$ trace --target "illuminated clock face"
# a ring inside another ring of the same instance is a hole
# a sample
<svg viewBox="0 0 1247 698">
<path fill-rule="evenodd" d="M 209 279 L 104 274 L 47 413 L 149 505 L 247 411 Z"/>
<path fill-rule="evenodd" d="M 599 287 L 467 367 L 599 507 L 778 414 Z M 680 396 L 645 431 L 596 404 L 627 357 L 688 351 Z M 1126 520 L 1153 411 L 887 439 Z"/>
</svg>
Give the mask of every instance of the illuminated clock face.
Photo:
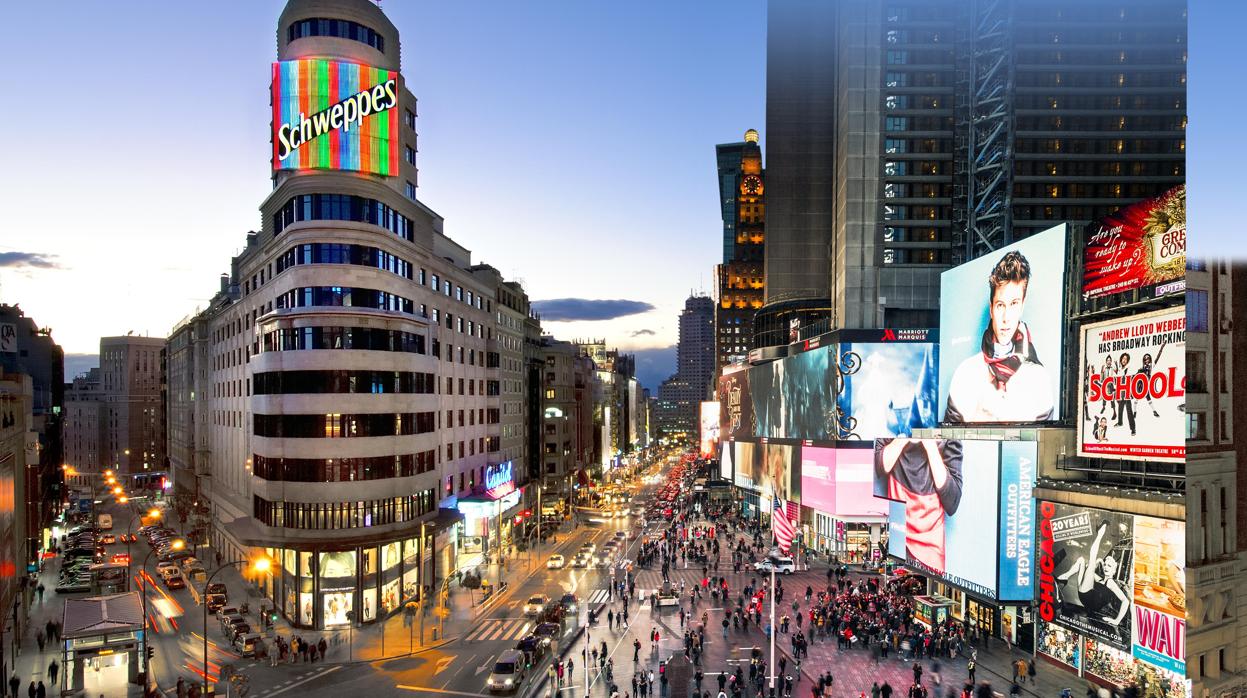
<svg viewBox="0 0 1247 698">
<path fill-rule="evenodd" d="M 747 175 L 742 182 L 742 192 L 746 194 L 756 196 L 761 194 L 763 190 L 763 186 L 760 177 L 753 175 Z"/>
</svg>

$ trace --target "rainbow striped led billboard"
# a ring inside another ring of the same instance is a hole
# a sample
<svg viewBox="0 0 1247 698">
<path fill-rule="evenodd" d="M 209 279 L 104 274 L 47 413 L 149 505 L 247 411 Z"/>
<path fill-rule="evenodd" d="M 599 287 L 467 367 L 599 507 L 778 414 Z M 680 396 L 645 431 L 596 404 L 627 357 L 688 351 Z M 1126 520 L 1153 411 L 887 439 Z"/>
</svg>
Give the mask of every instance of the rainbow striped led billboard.
<svg viewBox="0 0 1247 698">
<path fill-rule="evenodd" d="M 274 62 L 272 69 L 272 137 L 274 170 L 303 169 L 328 169 L 360 171 L 387 176 L 397 175 L 399 168 L 399 142 L 398 73 L 355 63 L 321 59 Z"/>
</svg>

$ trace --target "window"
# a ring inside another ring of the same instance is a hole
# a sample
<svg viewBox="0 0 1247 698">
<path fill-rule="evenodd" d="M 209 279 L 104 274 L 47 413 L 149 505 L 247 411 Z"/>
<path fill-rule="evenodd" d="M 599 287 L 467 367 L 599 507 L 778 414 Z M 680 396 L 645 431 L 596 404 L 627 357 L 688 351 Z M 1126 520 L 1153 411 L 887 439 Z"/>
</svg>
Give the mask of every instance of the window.
<svg viewBox="0 0 1247 698">
<path fill-rule="evenodd" d="M 1187 421 L 1186 438 L 1194 440 L 1207 440 L 1207 434 L 1206 415 L 1201 412 L 1192 412 L 1187 412 Z"/>
<path fill-rule="evenodd" d="M 291 247 L 277 259 L 277 273 L 297 265 L 316 264 L 346 264 L 376 268 L 393 273 L 408 279 L 412 279 L 413 267 L 410 262 L 396 255 L 376 247 L 337 243 L 309 243 Z"/>
<path fill-rule="evenodd" d="M 297 287 L 277 297 L 277 308 L 316 307 L 349 307 L 368 308 L 414 315 L 414 303 L 409 299 L 387 292 L 372 289 L 334 286 L 335 287 Z"/>
<path fill-rule="evenodd" d="M 253 414 L 253 435 L 272 438 L 336 438 L 407 435 L 429 433 L 434 430 L 434 412 L 420 412 L 414 413 L 320 414 Z"/>
<path fill-rule="evenodd" d="M 322 18 L 313 18 L 296 21 L 288 27 L 288 41 L 292 42 L 297 39 L 306 37 L 323 36 L 350 39 L 370 46 L 383 53 L 385 49 L 384 37 L 370 27 L 349 20 Z"/>
<path fill-rule="evenodd" d="M 545 391 L 545 399 L 555 399 L 555 389 L 550 388 Z"/>
<path fill-rule="evenodd" d="M 1188 289 L 1186 293 L 1186 310 L 1187 318 L 1186 325 L 1188 331 L 1208 333 L 1208 291 Z"/>
<path fill-rule="evenodd" d="M 404 192 L 405 196 L 413 201 L 416 200 L 416 185 L 410 181 L 405 182 Z"/>
<path fill-rule="evenodd" d="M 258 349 L 263 352 L 297 350 L 344 349 L 402 352 L 421 354 L 426 354 L 426 343 L 423 335 L 393 330 L 357 327 L 317 327 L 284 328 L 263 333 Z"/>
<path fill-rule="evenodd" d="M 386 229 L 406 240 L 412 240 L 414 226 L 410 219 L 381 202 L 363 197 L 340 194 L 307 194 L 293 197 L 280 209 L 273 214 L 273 233 L 278 234 L 288 226 L 298 222 L 317 220 L 338 220 L 373 224 Z"/>
<path fill-rule="evenodd" d="M 416 151 L 412 147 L 408 146 L 404 146 L 404 158 L 407 163 L 412 165 L 416 165 Z"/>
<path fill-rule="evenodd" d="M 1207 358 L 1204 351 L 1188 350 L 1187 355 L 1187 392 L 1196 394 L 1207 393 Z"/>
<path fill-rule="evenodd" d="M 416 113 L 409 109 L 406 109 L 404 115 L 404 122 L 407 128 L 414 131 L 416 128 Z"/>
</svg>

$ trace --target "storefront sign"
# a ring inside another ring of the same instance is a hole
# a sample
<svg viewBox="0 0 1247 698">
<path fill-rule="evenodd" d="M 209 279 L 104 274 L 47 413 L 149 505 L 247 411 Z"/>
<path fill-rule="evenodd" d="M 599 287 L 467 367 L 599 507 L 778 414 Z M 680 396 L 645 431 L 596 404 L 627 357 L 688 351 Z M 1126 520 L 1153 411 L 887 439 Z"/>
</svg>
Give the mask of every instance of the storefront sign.
<svg viewBox="0 0 1247 698">
<path fill-rule="evenodd" d="M 499 496 L 514 490 L 513 473 L 513 466 L 512 461 L 506 461 L 498 464 L 486 466 L 485 477 L 485 487 L 492 494 Z"/>
</svg>

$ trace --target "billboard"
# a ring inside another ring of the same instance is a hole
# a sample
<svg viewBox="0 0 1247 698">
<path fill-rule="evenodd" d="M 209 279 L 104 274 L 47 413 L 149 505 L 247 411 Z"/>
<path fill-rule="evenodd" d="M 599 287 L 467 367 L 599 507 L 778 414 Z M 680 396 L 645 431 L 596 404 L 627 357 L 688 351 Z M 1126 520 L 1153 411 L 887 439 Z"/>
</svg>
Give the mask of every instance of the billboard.
<svg viewBox="0 0 1247 698">
<path fill-rule="evenodd" d="M 720 478 L 729 482 L 733 482 L 734 443 L 727 441 L 722 441 L 719 445 L 719 456 Z"/>
<path fill-rule="evenodd" d="M 1122 459 L 1185 462 L 1185 307 L 1180 305 L 1169 309 L 1082 326 L 1080 334 L 1080 350 L 1083 378 L 1080 384 L 1078 431 L 1078 455 Z"/>
<path fill-rule="evenodd" d="M 1000 443 L 999 538 L 999 566 L 998 599 L 1004 601 L 1030 601 L 1033 597 L 1035 566 L 1034 548 L 1036 517 L 1033 489 L 1037 470 L 1037 446 L 1035 442 L 1008 441 Z"/>
<path fill-rule="evenodd" d="M 1146 296 L 1154 297 L 1185 291 L 1186 237 L 1186 194 L 1184 185 L 1173 189 L 1160 196 L 1123 207 L 1111 215 L 1087 227 L 1084 248 L 1082 294 L 1085 300 L 1141 289 Z"/>
<path fill-rule="evenodd" d="M 830 448 L 806 446 L 802 447 L 800 457 L 800 488 L 802 505 L 831 516 L 846 517 L 875 516 L 886 515 L 887 503 L 873 498 L 873 456 L 872 443 L 866 442 L 863 448 Z"/>
<path fill-rule="evenodd" d="M 748 371 L 750 388 L 756 419 L 755 436 L 770 438 L 803 439 L 824 441 L 837 438 L 834 427 L 835 391 L 835 369 L 832 351 L 835 347 L 821 347 L 792 356 L 752 367 Z"/>
<path fill-rule="evenodd" d="M 760 482 L 760 477 L 758 473 L 758 465 L 756 460 L 759 449 L 757 443 L 737 441 L 734 444 L 734 463 L 735 469 L 733 482 L 736 486 L 755 491 L 759 490 Z"/>
<path fill-rule="evenodd" d="M 794 482 L 793 474 L 799 466 L 797 459 L 800 448 L 791 445 L 768 443 L 760 445 L 762 455 L 759 476 L 760 508 L 764 513 L 771 510 L 773 496 L 778 496 L 781 500 L 799 502 L 799 482 Z"/>
<path fill-rule="evenodd" d="M 990 599 L 997 599 L 997 555 L 983 552 L 998 550 L 999 453 L 1000 442 L 897 438 L 876 440 L 874 452 L 874 496 L 890 500 L 888 553 L 911 566 Z"/>
<path fill-rule="evenodd" d="M 846 416 L 844 434 L 832 433 L 829 438 L 854 438 L 867 440 L 910 435 L 913 429 L 935 427 L 937 420 L 938 383 L 938 345 L 933 342 L 866 343 L 845 341 L 839 345 L 840 365 L 845 366 L 843 389 L 835 399 L 841 413 Z"/>
<path fill-rule="evenodd" d="M 1038 539 L 1039 559 L 1039 577 L 1036 585 L 1039 614 L 1044 621 L 1056 623 L 1123 652 L 1130 652 L 1132 637 L 1131 605 L 1134 546 L 1134 519 L 1128 514 L 1042 501 L 1038 503 L 1039 517 Z"/>
<path fill-rule="evenodd" d="M 271 101 L 272 107 L 272 165 L 274 170 L 326 169 L 359 171 L 386 176 L 398 175 L 399 169 L 399 76 L 397 72 L 349 62 L 324 59 L 302 59 L 276 62 L 272 67 Z"/>
<path fill-rule="evenodd" d="M 720 436 L 720 403 L 716 401 L 702 401 L 700 405 L 700 455 L 705 458 L 713 458 L 717 452 L 717 446 Z"/>
<path fill-rule="evenodd" d="M 751 397 L 748 370 L 742 370 L 723 376 L 719 379 L 718 398 L 721 405 L 720 420 L 721 418 L 720 439 L 753 438 L 755 429 L 754 424 L 755 419 Z"/>
<path fill-rule="evenodd" d="M 1059 402 L 1063 347 L 1066 225 L 1059 225 L 944 272 L 941 276 L 939 395 L 940 419 L 946 423 L 1032 423 L 1060 419 Z"/>
<path fill-rule="evenodd" d="M 1134 563 L 1132 653 L 1137 659 L 1176 673 L 1185 673 L 1185 618 L 1186 614 L 1185 573 L 1185 522 L 1135 515 L 1134 520 Z"/>
</svg>

